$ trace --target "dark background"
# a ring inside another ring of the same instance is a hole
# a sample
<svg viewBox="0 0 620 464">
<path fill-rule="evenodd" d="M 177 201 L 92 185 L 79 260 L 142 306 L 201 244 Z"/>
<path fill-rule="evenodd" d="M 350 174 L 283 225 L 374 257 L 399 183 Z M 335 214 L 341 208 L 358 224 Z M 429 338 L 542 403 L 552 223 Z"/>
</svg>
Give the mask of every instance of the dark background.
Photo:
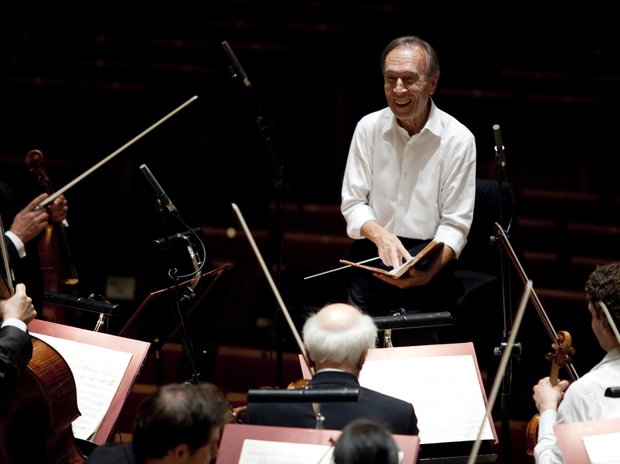
<svg viewBox="0 0 620 464">
<path fill-rule="evenodd" d="M 31 148 L 41 149 L 55 189 L 67 184 L 194 95 L 198 100 L 65 192 L 70 204 L 70 239 L 84 294 L 105 294 L 108 276 L 130 276 L 138 282 L 135 300 L 122 302 L 130 315 L 146 292 L 160 287 L 170 263 L 166 255 L 152 249 L 151 240 L 182 227 L 157 211 L 154 192 L 138 168 L 144 162 L 159 181 L 188 226 L 203 228 L 209 267 L 231 260 L 236 266 L 214 291 L 215 295 L 193 328 L 204 343 L 268 344 L 275 305 L 245 240 L 225 240 L 223 233 L 227 227 L 239 228 L 229 205 L 237 203 L 264 246 L 278 236 L 280 223 L 269 206 L 280 200 L 286 203 L 285 217 L 299 214 L 295 201 L 306 207 L 294 228 L 284 221 L 284 233 L 309 233 L 316 241 L 285 242 L 288 301 L 295 299 L 296 321 L 305 307 L 343 294 L 336 274 L 326 289 L 304 288 L 298 276 L 335 267 L 348 240 L 338 210 L 341 177 L 353 128 L 360 116 L 385 106 L 378 60 L 381 50 L 394 36 L 418 34 L 436 47 L 443 72 L 434 102 L 469 127 L 477 138 L 479 177 L 495 179 L 493 124 L 500 124 L 506 151 L 508 179 L 515 185 L 526 253 L 525 268 L 559 320 L 583 332 L 584 369 L 601 355 L 590 337 L 582 292 L 584 279 L 596 264 L 620 258 L 617 242 L 619 178 L 615 169 L 620 43 L 611 11 L 590 2 L 574 12 L 564 4 L 504 4 L 485 8 L 466 1 L 455 6 L 444 2 L 259 1 L 176 2 L 165 7 L 150 5 L 139 13 L 109 2 L 99 8 L 1 8 L 0 102 L 3 119 L 0 158 L 3 179 L 23 191 L 32 181 L 22 159 Z M 586 240 L 600 247 L 581 251 L 583 240 L 565 236 L 570 220 L 605 226 L 605 236 Z M 250 89 L 231 77 L 229 60 L 220 43 L 227 40 L 252 83 Z M 503 328 L 493 325 L 498 317 L 481 314 L 474 319 L 499 339 Z M 268 141 L 257 131 L 257 116 L 263 116 Z M 282 172 L 287 189 L 274 188 Z M 269 262 L 277 263 L 276 255 L 265 249 Z M 261 335 L 262 319 L 268 332 Z"/>
</svg>

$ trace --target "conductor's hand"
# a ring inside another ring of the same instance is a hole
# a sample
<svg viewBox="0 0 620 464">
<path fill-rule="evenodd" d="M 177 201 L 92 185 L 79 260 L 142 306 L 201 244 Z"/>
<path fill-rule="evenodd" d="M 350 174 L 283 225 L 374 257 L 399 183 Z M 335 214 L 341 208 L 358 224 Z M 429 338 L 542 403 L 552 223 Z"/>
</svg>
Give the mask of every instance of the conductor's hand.
<svg viewBox="0 0 620 464">
<path fill-rule="evenodd" d="M 454 258 L 455 254 L 450 247 L 442 245 L 440 253 L 435 254 L 424 267 L 412 267 L 402 276 L 398 279 L 394 279 L 393 277 L 378 273 L 374 273 L 375 276 L 384 282 L 402 289 L 424 286 L 430 282 L 438 272 Z"/>
<path fill-rule="evenodd" d="M 37 313 L 32 303 L 32 299 L 26 295 L 26 287 L 22 282 L 16 285 L 14 296 L 4 300 L 0 300 L 0 315 L 2 319 L 7 319 L 12 318 L 22 320 L 26 325 L 36 317 Z"/>
<path fill-rule="evenodd" d="M 409 252 L 402 244 L 397 236 L 383 227 L 373 220 L 369 220 L 361 227 L 361 234 L 372 241 L 377 247 L 379 257 L 386 266 L 394 267 L 398 267 L 406 260 L 411 258 Z"/>
<path fill-rule="evenodd" d="M 436 272 L 433 271 L 411 268 L 402 276 L 398 279 L 379 273 L 373 273 L 374 276 L 387 283 L 402 289 L 416 287 L 420 287 L 425 285 L 432 279 Z"/>
</svg>

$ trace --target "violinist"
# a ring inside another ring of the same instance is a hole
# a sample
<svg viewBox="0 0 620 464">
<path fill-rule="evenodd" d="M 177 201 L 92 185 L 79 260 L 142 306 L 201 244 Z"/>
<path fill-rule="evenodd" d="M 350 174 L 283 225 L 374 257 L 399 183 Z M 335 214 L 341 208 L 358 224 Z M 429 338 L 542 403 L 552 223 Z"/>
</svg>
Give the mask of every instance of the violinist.
<svg viewBox="0 0 620 464">
<path fill-rule="evenodd" d="M 31 338 L 27 331 L 27 324 L 34 319 L 37 314 L 32 303 L 32 299 L 26 295 L 26 288 L 24 284 L 17 284 L 13 295 L 9 298 L 0 300 L 0 387 L 4 387 L 22 375 L 28 363 L 32 357 L 33 348 Z"/>
<path fill-rule="evenodd" d="M 606 353 L 602 360 L 587 373 L 571 384 L 566 380 L 561 380 L 554 387 L 548 377 L 542 379 L 533 388 L 533 397 L 539 412 L 538 435 L 534 453 L 537 464 L 558 463 L 564 462 L 553 427 L 558 424 L 616 418 L 620 418 L 620 399 L 605 397 L 606 388 L 620 386 L 620 337 L 617 330 L 620 325 L 620 261 L 610 264 L 598 266 L 589 276 L 585 285 L 585 291 L 588 309 L 591 315 L 591 328 L 601 347 Z"/>
<path fill-rule="evenodd" d="M 14 192 L 6 183 L 0 181 L 0 212 L 3 222 L 10 261 L 15 273 L 15 281 L 26 283 L 37 307 L 41 305 L 43 289 L 42 275 L 39 266 L 39 259 L 36 247 L 30 247 L 36 237 L 51 223 L 60 223 L 66 220 L 68 211 L 67 201 L 63 195 L 59 196 L 45 208 L 35 211 L 36 206 L 49 196 L 46 192 L 35 197 L 23 210 Z"/>
<path fill-rule="evenodd" d="M 320 404 L 325 428 L 341 430 L 350 422 L 359 418 L 373 419 L 384 423 L 392 433 L 414 435 L 418 434 L 417 419 L 412 403 L 360 386 L 358 379 L 369 349 L 375 347 L 377 340 L 377 328 L 372 318 L 350 304 L 337 303 L 327 305 L 308 318 L 303 327 L 303 342 L 307 356 L 314 369 L 315 374 L 308 384 L 307 388 L 360 388 L 358 402 L 328 402 Z M 250 403 L 247 408 L 247 422 L 251 424 L 311 428 L 315 427 L 316 419 L 312 405 L 308 403 Z"/>
</svg>

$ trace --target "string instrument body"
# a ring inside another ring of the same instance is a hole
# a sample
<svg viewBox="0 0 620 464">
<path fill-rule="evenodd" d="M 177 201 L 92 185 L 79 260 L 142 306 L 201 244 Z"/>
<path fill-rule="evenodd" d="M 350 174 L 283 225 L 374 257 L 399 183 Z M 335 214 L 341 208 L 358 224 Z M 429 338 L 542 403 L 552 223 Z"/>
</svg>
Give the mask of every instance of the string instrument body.
<svg viewBox="0 0 620 464">
<path fill-rule="evenodd" d="M 572 362 L 571 356 L 576 352 L 572 345 L 572 338 L 567 331 L 558 331 L 556 342 L 552 346 L 553 352 L 547 354 L 545 358 L 551 361 L 550 382 L 553 386 L 557 385 L 559 381 L 559 369 L 568 365 Z M 528 423 L 527 432 L 527 455 L 534 455 L 534 448 L 537 442 L 538 436 L 539 414 L 535 414 Z"/>
<path fill-rule="evenodd" d="M 45 291 L 56 293 L 64 293 L 76 296 L 79 281 L 72 257 L 64 223 L 49 223 L 41 233 L 38 243 L 39 264 L 43 277 L 43 286 Z M 46 169 L 42 166 L 43 154 L 40 150 L 31 150 L 26 154 L 25 161 L 28 168 L 36 178 L 38 184 L 43 191 L 51 195 L 53 191 L 52 185 Z M 66 309 L 49 302 L 43 302 L 43 314 L 46 319 L 53 322 L 64 323 L 69 322 L 69 316 Z"/>
<path fill-rule="evenodd" d="M 19 380 L 2 392 L 0 399 L 0 461 L 4 464 L 83 464 L 86 460 L 74 437 L 71 424 L 80 415 L 77 405 L 76 387 L 74 378 L 67 363 L 55 349 L 36 337 L 32 337 L 33 349 L 33 356 L 25 372 Z"/>
</svg>

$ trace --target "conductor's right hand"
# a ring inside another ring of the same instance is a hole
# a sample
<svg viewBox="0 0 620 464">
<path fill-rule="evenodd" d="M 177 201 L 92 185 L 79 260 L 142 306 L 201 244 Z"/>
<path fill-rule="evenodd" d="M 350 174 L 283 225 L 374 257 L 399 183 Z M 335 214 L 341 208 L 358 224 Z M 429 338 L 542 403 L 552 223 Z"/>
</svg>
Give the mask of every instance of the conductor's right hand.
<svg viewBox="0 0 620 464">
<path fill-rule="evenodd" d="M 403 245 L 397 236 L 386 229 L 374 220 L 369 220 L 362 225 L 361 234 L 373 242 L 377 246 L 378 254 L 382 261 L 385 265 L 394 268 L 402 265 L 403 261 L 411 258 L 409 251 Z"/>
<path fill-rule="evenodd" d="M 26 287 L 22 282 L 16 285 L 14 296 L 4 300 L 0 300 L 0 317 L 5 320 L 10 318 L 22 320 L 26 325 L 36 317 L 37 313 L 32 303 L 32 299 L 26 295 Z"/>
</svg>

